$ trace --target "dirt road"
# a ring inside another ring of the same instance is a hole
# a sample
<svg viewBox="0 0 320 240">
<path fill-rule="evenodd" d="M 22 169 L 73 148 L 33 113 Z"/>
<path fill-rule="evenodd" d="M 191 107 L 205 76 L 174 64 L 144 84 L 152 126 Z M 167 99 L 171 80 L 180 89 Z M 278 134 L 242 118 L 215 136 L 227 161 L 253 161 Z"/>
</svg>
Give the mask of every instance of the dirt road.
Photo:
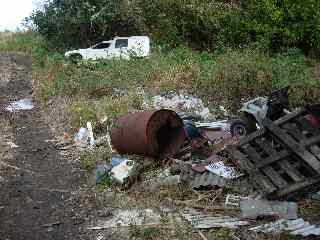
<svg viewBox="0 0 320 240">
<path fill-rule="evenodd" d="M 33 240 L 68 239 L 85 239 L 80 236 L 81 223 L 76 218 L 78 207 L 74 203 L 70 203 L 70 198 L 73 192 L 81 186 L 82 180 L 81 176 L 73 171 L 72 163 L 63 157 L 55 147 L 53 135 L 43 119 L 40 106 L 34 103 L 34 108 L 30 110 L 18 111 L 12 117 L 0 110 L 0 235 L 0 239 L 7 240 Z M 13 54 L 0 53 L 0 108 L 9 102 L 31 97 L 32 93 L 31 60 L 27 57 Z M 10 141 L 19 147 L 14 148 Z"/>
</svg>

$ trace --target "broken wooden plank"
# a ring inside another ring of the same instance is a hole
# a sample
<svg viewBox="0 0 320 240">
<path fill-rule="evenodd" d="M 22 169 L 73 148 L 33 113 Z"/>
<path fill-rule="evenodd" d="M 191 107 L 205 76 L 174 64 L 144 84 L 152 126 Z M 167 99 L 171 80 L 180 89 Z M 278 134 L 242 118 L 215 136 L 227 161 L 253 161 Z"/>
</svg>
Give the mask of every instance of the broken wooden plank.
<svg viewBox="0 0 320 240">
<path fill-rule="evenodd" d="M 293 138 L 286 133 L 279 127 L 272 123 L 272 121 L 266 119 L 264 122 L 265 127 L 282 141 L 290 150 L 301 158 L 307 163 L 318 173 L 320 173 L 320 161 L 306 149 L 301 145 L 296 142 Z"/>
<path fill-rule="evenodd" d="M 257 151 L 249 144 L 245 146 L 246 147 L 242 149 L 250 156 L 250 157 L 255 163 L 259 163 L 263 161 L 263 160 Z"/>
<path fill-rule="evenodd" d="M 258 168 L 266 166 L 265 164 L 272 164 L 272 163 L 277 161 L 280 167 L 282 168 L 283 172 L 289 175 L 293 180 L 297 182 L 301 181 L 305 178 L 304 177 L 295 167 L 290 164 L 288 160 L 287 160 L 283 158 L 289 157 L 290 153 L 286 150 L 283 150 L 279 152 L 273 149 L 271 145 L 266 143 L 262 143 L 261 139 L 256 139 L 256 143 L 262 148 L 269 154 L 271 158 L 269 159 L 264 160 L 264 163 L 259 166 L 258 164 Z M 275 161 L 272 161 L 272 157 L 273 159 Z M 279 162 L 278 160 L 282 159 Z"/>
<path fill-rule="evenodd" d="M 301 142 L 307 140 L 307 137 L 300 131 L 299 130 L 297 126 L 298 125 L 296 125 L 292 123 L 287 123 L 282 126 L 283 129 L 287 130 L 287 131 L 297 142 Z"/>
<path fill-rule="evenodd" d="M 275 122 L 274 120 L 274 124 L 279 126 L 283 124 L 284 123 L 288 122 L 288 121 L 297 117 L 306 113 L 308 111 L 304 108 L 300 109 L 298 109 L 298 110 L 289 114 L 287 114 L 281 118 L 276 120 Z"/>
<path fill-rule="evenodd" d="M 256 187 L 256 188 L 264 193 L 271 193 L 277 190 L 277 189 L 272 182 L 259 171 L 242 153 L 234 148 L 233 153 L 234 158 L 239 160 L 240 168 L 246 171 L 249 175 L 253 183 L 254 187 Z"/>
<path fill-rule="evenodd" d="M 258 167 L 259 165 L 264 163 L 264 161 L 261 157 L 255 150 L 251 145 L 248 145 L 245 150 L 252 160 L 253 159 L 254 159 L 256 168 L 261 170 L 274 184 L 275 185 L 280 188 L 285 187 L 288 185 L 286 181 L 270 166 L 267 166 L 262 168 Z"/>
<path fill-rule="evenodd" d="M 285 170 L 285 174 L 286 172 L 295 182 L 299 182 L 305 179 L 305 177 L 295 168 L 286 160 L 283 160 L 278 163 L 280 167 L 284 170 Z"/>
<path fill-rule="evenodd" d="M 302 182 L 300 182 L 293 184 L 286 188 L 277 190 L 274 194 L 270 195 L 270 199 L 275 198 L 281 198 L 290 195 L 295 196 L 293 195 L 304 193 L 308 193 L 308 191 L 311 188 L 320 184 L 320 176 L 318 176 L 316 177 L 310 178 Z"/>
<path fill-rule="evenodd" d="M 320 147 L 316 145 L 313 145 L 309 147 L 310 152 L 312 152 L 319 160 L 320 162 Z"/>
<path fill-rule="evenodd" d="M 320 143 L 320 135 L 316 136 L 315 136 L 306 140 L 301 143 L 301 145 L 304 145 L 302 146 L 307 147 L 314 144 L 319 143 Z"/>
<path fill-rule="evenodd" d="M 283 188 L 288 186 L 288 183 L 282 178 L 278 172 L 274 170 L 271 166 L 269 166 L 262 169 L 261 169 L 270 179 L 278 188 Z"/>
<path fill-rule="evenodd" d="M 266 132 L 264 128 L 261 129 L 256 131 L 242 139 L 240 141 L 238 145 L 244 145 L 250 142 L 258 137 L 263 135 Z"/>
<path fill-rule="evenodd" d="M 261 168 L 265 167 L 276 162 L 278 162 L 283 159 L 291 155 L 290 154 L 287 150 L 283 150 L 279 152 L 275 152 L 270 156 L 257 164 L 256 167 L 260 169 Z"/>
</svg>

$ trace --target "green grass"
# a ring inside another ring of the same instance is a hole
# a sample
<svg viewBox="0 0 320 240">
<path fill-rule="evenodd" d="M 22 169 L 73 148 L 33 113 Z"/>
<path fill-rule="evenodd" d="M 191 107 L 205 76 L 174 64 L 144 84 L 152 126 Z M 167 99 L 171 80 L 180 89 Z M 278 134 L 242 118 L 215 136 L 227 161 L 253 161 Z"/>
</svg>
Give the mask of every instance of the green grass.
<svg viewBox="0 0 320 240">
<path fill-rule="evenodd" d="M 150 57 L 146 59 L 118 60 L 89 62 L 84 60 L 78 64 L 73 64 L 63 58 L 63 54 L 48 50 L 44 40 L 38 34 L 31 32 L 14 34 L 0 41 L 0 50 L 15 50 L 24 52 L 32 55 L 34 66 L 33 76 L 35 94 L 41 101 L 46 102 L 52 97 L 59 96 L 66 96 L 75 100 L 70 109 L 72 122 L 75 128 L 82 126 L 89 120 L 94 122 L 107 115 L 112 120 L 133 108 L 139 108 L 142 101 L 136 93 L 136 87 L 143 87 L 148 94 L 152 95 L 170 91 L 176 91 L 183 90 L 209 101 L 214 105 L 223 105 L 230 109 L 236 110 L 242 100 L 259 95 L 267 95 L 273 89 L 288 85 L 292 86 L 291 101 L 294 106 L 316 101 L 320 95 L 318 79 L 314 79 L 311 73 L 315 62 L 305 57 L 302 52 L 297 49 L 290 49 L 280 54 L 270 55 L 254 49 L 226 50 L 222 53 L 195 52 L 185 47 L 179 47 L 175 49 L 161 49 L 161 47 L 154 48 Z M 118 96 L 117 91 L 123 91 L 124 95 Z"/>
</svg>

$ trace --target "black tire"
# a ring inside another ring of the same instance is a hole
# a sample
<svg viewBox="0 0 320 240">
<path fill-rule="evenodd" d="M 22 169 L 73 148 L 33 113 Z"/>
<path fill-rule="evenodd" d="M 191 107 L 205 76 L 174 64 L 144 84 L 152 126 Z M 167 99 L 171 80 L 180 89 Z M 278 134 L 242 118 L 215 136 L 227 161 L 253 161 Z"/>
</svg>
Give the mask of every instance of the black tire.
<svg viewBox="0 0 320 240">
<path fill-rule="evenodd" d="M 71 54 L 69 58 L 72 63 L 78 63 L 81 59 L 82 61 L 82 57 L 83 58 L 81 54 Z"/>
<path fill-rule="evenodd" d="M 250 115 L 248 114 L 242 114 L 241 119 L 237 119 L 232 121 L 230 127 L 230 131 L 232 136 L 236 136 L 243 137 L 248 135 L 256 131 L 257 130 L 256 123 L 255 119 Z"/>
</svg>

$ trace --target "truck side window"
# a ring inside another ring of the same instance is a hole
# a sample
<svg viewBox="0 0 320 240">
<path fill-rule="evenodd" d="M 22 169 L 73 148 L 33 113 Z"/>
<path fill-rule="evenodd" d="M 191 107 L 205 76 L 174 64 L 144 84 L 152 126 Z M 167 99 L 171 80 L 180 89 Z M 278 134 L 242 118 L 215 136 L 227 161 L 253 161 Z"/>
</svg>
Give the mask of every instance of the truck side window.
<svg viewBox="0 0 320 240">
<path fill-rule="evenodd" d="M 128 47 L 128 39 L 118 39 L 117 41 L 116 39 L 115 48 L 119 48 Z"/>
<path fill-rule="evenodd" d="M 111 43 L 100 43 L 96 45 L 92 48 L 95 49 L 102 49 L 109 48 L 110 44 Z"/>
</svg>

